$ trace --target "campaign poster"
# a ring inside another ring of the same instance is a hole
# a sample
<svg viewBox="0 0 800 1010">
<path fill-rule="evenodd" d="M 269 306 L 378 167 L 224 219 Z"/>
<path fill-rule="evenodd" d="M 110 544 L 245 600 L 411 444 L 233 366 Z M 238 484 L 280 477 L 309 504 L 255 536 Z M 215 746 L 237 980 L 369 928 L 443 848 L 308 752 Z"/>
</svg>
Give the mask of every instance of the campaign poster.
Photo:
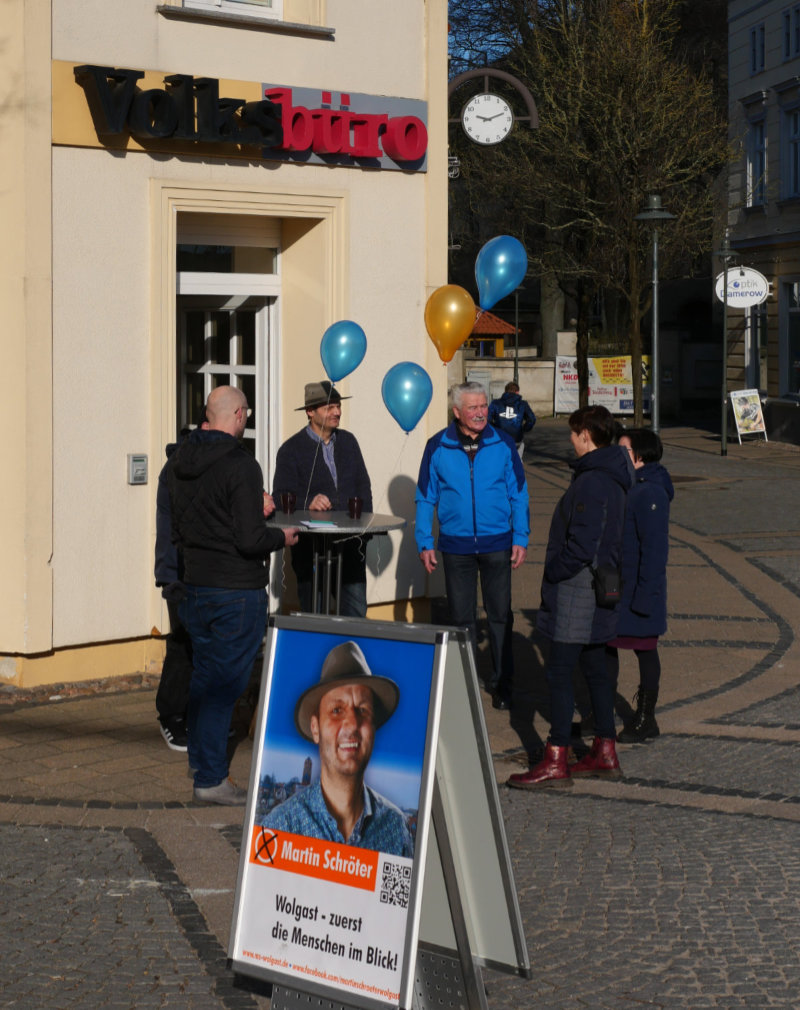
<svg viewBox="0 0 800 1010">
<path fill-rule="evenodd" d="M 588 358 L 589 405 L 603 405 L 614 414 L 632 414 L 634 410 L 633 397 L 633 387 L 630 356 Z M 579 396 L 577 363 L 574 356 L 557 356 L 555 372 L 554 409 L 555 414 L 570 413 L 579 407 Z M 643 356 L 642 363 L 643 409 L 646 414 L 650 409 L 649 356 Z"/>
<path fill-rule="evenodd" d="M 261 714 L 252 773 L 230 957 L 237 970 L 266 977 L 302 991 L 316 992 L 352 1005 L 411 1006 L 421 893 L 441 691 L 434 642 L 332 633 L 328 621 L 324 632 L 270 627 Z"/>
</svg>

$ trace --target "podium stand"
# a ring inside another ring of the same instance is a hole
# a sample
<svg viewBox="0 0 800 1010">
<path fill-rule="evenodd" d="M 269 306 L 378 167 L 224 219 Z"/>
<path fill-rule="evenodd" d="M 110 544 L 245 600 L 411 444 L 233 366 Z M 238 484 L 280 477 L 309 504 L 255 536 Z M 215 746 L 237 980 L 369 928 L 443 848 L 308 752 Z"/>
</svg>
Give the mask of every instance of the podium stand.
<svg viewBox="0 0 800 1010">
<path fill-rule="evenodd" d="M 306 615 L 271 619 L 269 632 L 292 629 L 356 639 L 372 645 L 372 655 L 380 657 L 380 642 L 412 642 L 430 646 L 433 662 L 429 734 L 426 759 L 433 758 L 423 783 L 417 830 L 418 847 L 424 839 L 424 860 L 417 850 L 414 869 L 425 864 L 412 895 L 400 996 L 396 1001 L 350 992 L 331 992 L 331 986 L 307 983 L 243 961 L 242 912 L 248 901 L 248 879 L 244 869 L 251 846 L 252 816 L 247 816 L 230 944 L 230 963 L 235 970 L 273 981 L 272 1010 L 338 1010 L 400 1006 L 407 1010 L 437 1010 L 445 1007 L 466 1010 L 488 1010 L 481 969 L 489 968 L 529 979 L 531 971 L 502 818 L 472 651 L 462 630 Z M 272 654 L 268 640 L 262 696 L 263 702 Z M 253 804 L 258 756 L 255 752 L 250 795 Z M 262 707 L 256 741 L 262 739 L 265 715 Z"/>
</svg>

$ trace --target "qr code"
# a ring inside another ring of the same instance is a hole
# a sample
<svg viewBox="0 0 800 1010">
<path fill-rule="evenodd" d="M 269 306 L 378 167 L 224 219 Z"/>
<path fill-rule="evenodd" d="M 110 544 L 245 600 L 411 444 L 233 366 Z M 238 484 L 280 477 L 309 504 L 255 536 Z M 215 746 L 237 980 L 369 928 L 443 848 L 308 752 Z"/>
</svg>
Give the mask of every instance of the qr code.
<svg viewBox="0 0 800 1010">
<path fill-rule="evenodd" d="M 380 902 L 396 906 L 407 909 L 409 900 L 411 875 L 411 867 L 386 861 L 383 865 L 383 875 L 381 885 Z"/>
</svg>

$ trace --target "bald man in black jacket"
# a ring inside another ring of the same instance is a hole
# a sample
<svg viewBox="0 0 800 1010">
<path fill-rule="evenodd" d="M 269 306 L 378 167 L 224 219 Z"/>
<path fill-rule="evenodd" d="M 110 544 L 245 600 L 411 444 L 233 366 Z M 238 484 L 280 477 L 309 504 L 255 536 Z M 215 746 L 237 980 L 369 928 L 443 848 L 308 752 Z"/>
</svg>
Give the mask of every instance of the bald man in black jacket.
<svg viewBox="0 0 800 1010">
<path fill-rule="evenodd" d="M 174 453 L 168 475 L 173 539 L 183 556 L 185 596 L 179 605 L 179 616 L 191 636 L 194 662 L 187 717 L 189 765 L 194 771 L 194 796 L 197 801 L 227 805 L 244 805 L 247 792 L 235 786 L 228 777 L 227 741 L 234 704 L 245 688 L 267 624 L 268 553 L 297 542 L 297 529 L 272 529 L 265 524 L 263 477 L 259 463 L 240 444 L 249 412 L 245 393 L 231 386 L 219 386 L 210 393 L 207 404 L 208 430 L 195 429 Z"/>
</svg>

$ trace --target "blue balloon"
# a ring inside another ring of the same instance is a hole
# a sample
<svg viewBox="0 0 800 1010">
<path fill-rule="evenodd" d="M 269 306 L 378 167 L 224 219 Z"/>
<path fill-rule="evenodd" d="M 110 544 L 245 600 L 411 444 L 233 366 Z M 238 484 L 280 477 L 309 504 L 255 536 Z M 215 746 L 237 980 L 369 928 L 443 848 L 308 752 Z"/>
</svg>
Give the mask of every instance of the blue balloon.
<svg viewBox="0 0 800 1010">
<path fill-rule="evenodd" d="M 476 260 L 475 271 L 479 297 L 480 309 L 489 310 L 498 302 L 511 293 L 522 283 L 527 271 L 528 259 L 524 246 L 518 239 L 502 234 L 490 240 L 481 249 Z"/>
<path fill-rule="evenodd" d="M 432 399 L 433 387 L 430 377 L 422 367 L 412 362 L 403 362 L 393 366 L 385 375 L 382 385 L 382 397 L 388 411 L 406 433 L 412 431 L 425 412 Z"/>
<path fill-rule="evenodd" d="M 320 351 L 323 366 L 331 382 L 336 382 L 348 375 L 361 363 L 366 352 L 367 342 L 364 331 L 356 322 L 343 320 L 333 324 L 326 329 L 321 340 Z"/>
</svg>

